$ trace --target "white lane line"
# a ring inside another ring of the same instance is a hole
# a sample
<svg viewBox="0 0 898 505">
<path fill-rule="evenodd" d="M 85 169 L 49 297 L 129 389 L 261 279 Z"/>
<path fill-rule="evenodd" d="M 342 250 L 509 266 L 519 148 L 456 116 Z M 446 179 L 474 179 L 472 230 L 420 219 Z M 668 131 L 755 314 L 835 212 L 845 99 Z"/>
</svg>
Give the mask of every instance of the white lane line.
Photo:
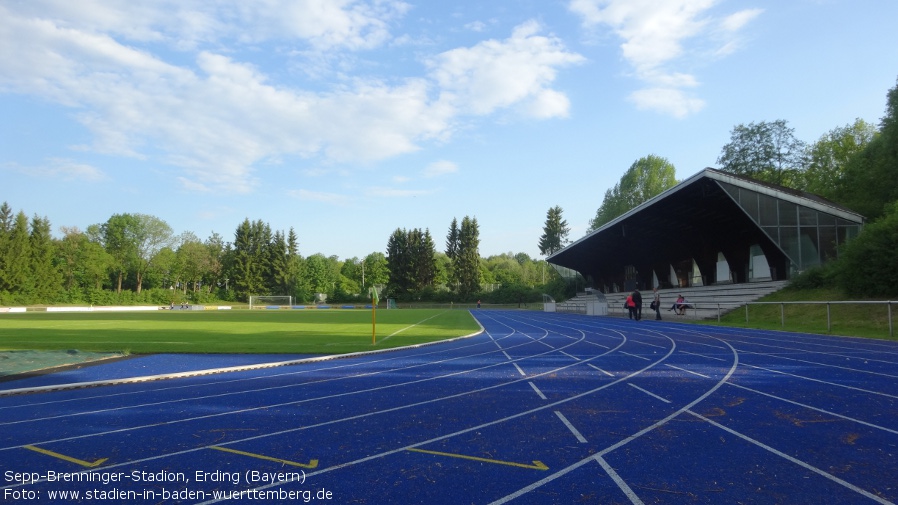
<svg viewBox="0 0 898 505">
<path fill-rule="evenodd" d="M 630 386 L 648 395 L 666 403 L 671 403 L 671 401 L 664 398 L 644 389 L 632 383 L 628 383 Z"/>
<path fill-rule="evenodd" d="M 672 365 L 668 364 L 665 364 L 665 366 L 679 370 L 685 372 L 696 375 L 701 377 L 710 379 L 710 377 L 706 375 L 700 374 L 700 373 L 689 370 Z"/>
<path fill-rule="evenodd" d="M 594 459 L 599 463 L 606 472 L 624 493 L 631 502 L 635 505 L 641 505 L 644 503 L 619 475 L 616 472 L 601 456 L 596 455 Z"/>
<path fill-rule="evenodd" d="M 893 505 L 893 503 L 856 486 L 833 475 L 785 453 L 723 425 L 688 409 L 686 412 L 702 420 L 731 434 L 793 463 L 830 480 L 879 503 L 886 505 Z"/>
<path fill-rule="evenodd" d="M 631 338 L 631 341 L 637 344 L 659 348 L 664 349 L 666 349 L 666 347 L 660 345 L 644 342 L 633 340 Z"/>
<path fill-rule="evenodd" d="M 512 357 L 505 351 L 503 350 L 502 352 L 509 361 L 514 361 Z"/>
<path fill-rule="evenodd" d="M 627 353 L 629 352 L 620 351 L 620 353 L 625 355 L 641 359 L 651 361 L 651 360 L 652 359 L 641 356 L 635 354 Z"/>
<path fill-rule="evenodd" d="M 526 376 L 526 374 L 517 363 L 512 362 L 512 363 L 514 366 L 522 376 Z"/>
<path fill-rule="evenodd" d="M 894 430 L 889 428 L 871 423 L 865 421 L 810 405 L 798 402 L 785 398 L 744 386 L 729 382 L 728 385 L 748 391 L 780 401 L 795 405 L 804 408 L 812 410 L 828 415 L 836 417 L 879 430 L 898 435 L 898 430 Z"/>
<path fill-rule="evenodd" d="M 577 357 L 563 351 L 559 351 L 559 353 L 569 357 L 577 361 L 581 361 L 581 359 Z"/>
<path fill-rule="evenodd" d="M 599 367 L 590 363 L 590 364 L 587 365 L 589 366 L 600 372 L 601 372 L 608 376 L 613 377 L 615 376 L 611 373 L 607 371 L 606 371 Z"/>
<path fill-rule="evenodd" d="M 587 439 L 580 433 L 560 411 L 554 411 L 555 414 L 577 439 L 581 443 L 588 443 Z"/>
<path fill-rule="evenodd" d="M 594 457 L 590 456 L 579 461 L 574 464 L 567 467 L 527 486 L 513 493 L 492 502 L 488 505 L 502 505 L 531 492 L 546 484 L 547 484 L 591 462 L 595 461 Z"/>
<path fill-rule="evenodd" d="M 890 398 L 898 398 L 898 396 L 876 391 L 846 385 L 822 380 L 772 369 L 767 368 L 755 365 L 743 364 L 743 366 L 754 368 L 805 380 L 820 383 L 870 394 L 882 396 Z"/>
<path fill-rule="evenodd" d="M 704 355 L 702 354 L 685 351 L 680 351 L 685 354 L 692 355 L 704 358 L 716 360 L 721 361 L 728 361 L 728 360 L 721 358 Z"/>
<path fill-rule="evenodd" d="M 528 382 L 528 383 L 536 393 L 542 400 L 547 400 L 547 398 L 539 389 L 533 382 Z"/>
</svg>

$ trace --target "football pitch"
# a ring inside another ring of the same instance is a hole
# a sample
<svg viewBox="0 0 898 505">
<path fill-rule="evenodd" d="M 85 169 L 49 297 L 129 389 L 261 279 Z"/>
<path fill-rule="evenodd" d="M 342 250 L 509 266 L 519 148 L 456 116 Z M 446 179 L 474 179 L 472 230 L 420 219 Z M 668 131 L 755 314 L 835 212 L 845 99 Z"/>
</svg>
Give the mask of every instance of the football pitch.
<svg viewBox="0 0 898 505">
<path fill-rule="evenodd" d="M 107 313 L 95 312 L 5 314 L 0 319 L 0 350 L 63 350 L 74 349 L 93 352 L 116 352 L 139 354 L 168 353 L 241 353 L 338 354 L 389 348 L 425 343 L 468 335 L 479 331 L 480 327 L 467 310 L 415 309 L 379 310 L 374 313 L 370 310 L 286 310 L 257 310 L 126 312 Z"/>
</svg>

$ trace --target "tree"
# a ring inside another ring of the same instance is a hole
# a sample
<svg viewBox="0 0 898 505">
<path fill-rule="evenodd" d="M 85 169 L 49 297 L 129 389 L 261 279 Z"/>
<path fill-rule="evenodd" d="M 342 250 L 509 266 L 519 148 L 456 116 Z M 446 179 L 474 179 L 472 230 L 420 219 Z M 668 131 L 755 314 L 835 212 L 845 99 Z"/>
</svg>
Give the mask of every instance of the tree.
<svg viewBox="0 0 898 505">
<path fill-rule="evenodd" d="M 98 241 L 112 258 L 116 277 L 116 293 L 121 293 L 124 276 L 131 266 L 135 263 L 137 255 L 136 247 L 138 223 L 135 216 L 128 214 L 117 214 L 110 217 L 105 223 L 89 227 L 88 232 L 94 240 Z"/>
<path fill-rule="evenodd" d="M 231 275 L 234 287 L 239 299 L 247 299 L 251 295 L 269 295 L 265 282 L 269 259 L 267 251 L 271 237 L 271 231 L 269 226 L 260 220 L 251 223 L 249 219 L 245 219 L 237 229 L 235 235 Z"/>
<path fill-rule="evenodd" d="M 795 187 L 800 181 L 799 179 L 807 164 L 807 145 L 794 137 L 794 129 L 790 128 L 785 120 L 777 120 L 772 122 L 763 122 L 737 125 L 731 132 L 730 142 L 724 145 L 717 161 L 723 171 L 782 186 Z"/>
<path fill-rule="evenodd" d="M 865 149 L 879 133 L 874 126 L 861 119 L 857 119 L 854 123 L 842 127 L 838 127 L 821 136 L 819 140 L 810 147 L 808 164 L 802 178 L 802 185 L 800 189 L 829 198 L 835 198 L 844 181 L 844 173 L 851 158 Z"/>
<path fill-rule="evenodd" d="M 160 250 L 166 247 L 172 247 L 174 243 L 173 231 L 165 221 L 157 217 L 143 214 L 134 214 L 132 223 L 134 227 L 133 231 L 134 249 L 135 254 L 134 261 L 134 269 L 136 276 L 136 291 L 139 295 L 142 289 L 144 275 L 151 268 L 153 259 Z"/>
<path fill-rule="evenodd" d="M 415 290 L 420 292 L 424 288 L 433 286 L 436 275 L 435 245 L 428 228 L 422 233 L 420 229 L 416 229 L 413 233 L 412 238 L 412 253 L 414 258 L 415 274 L 414 272 Z"/>
<path fill-rule="evenodd" d="M 866 225 L 859 235 L 847 243 L 840 252 L 839 259 L 835 265 L 837 283 L 852 297 L 893 297 L 898 295 L 898 266 L 894 252 L 898 249 L 898 201 L 891 204 L 882 218 L 873 223 Z"/>
<path fill-rule="evenodd" d="M 419 292 L 425 288 L 433 285 L 436 275 L 436 267 L 434 243 L 428 230 L 412 229 L 414 230 L 397 229 L 392 233 L 387 246 L 387 263 L 390 274 L 389 281 L 390 292 L 400 295 Z"/>
<path fill-rule="evenodd" d="M 35 216 L 31 220 L 30 247 L 31 258 L 30 263 L 30 281 L 33 299 L 45 303 L 52 301 L 59 295 L 62 287 L 62 278 L 55 262 L 56 252 L 56 247 L 51 234 L 51 227 L 49 219 Z"/>
<path fill-rule="evenodd" d="M 663 192 L 677 184 L 675 167 L 665 158 L 654 155 L 649 155 L 634 162 L 613 188 L 606 190 L 603 201 L 594 218 L 590 221 L 588 231 L 593 231 L 639 205 Z"/>
<path fill-rule="evenodd" d="M 195 293 L 199 291 L 203 279 L 208 273 L 211 263 L 211 258 L 210 249 L 203 243 L 193 233 L 186 233 L 182 236 L 181 243 L 176 252 L 177 262 L 180 267 L 180 275 L 182 283 L 182 292 L 187 293 L 185 292 L 189 289 Z"/>
<path fill-rule="evenodd" d="M 10 243 L 14 222 L 13 211 L 6 201 L 0 207 L 0 292 L 5 291 L 9 291 L 12 284 L 10 278 Z"/>
<path fill-rule="evenodd" d="M 541 254 L 548 256 L 559 250 L 569 242 L 568 237 L 570 230 L 567 223 L 562 216 L 563 211 L 559 205 L 548 209 L 546 221 L 543 229 L 544 233 L 539 240 L 538 246 Z"/>
<path fill-rule="evenodd" d="M 308 257 L 306 260 L 306 273 L 311 289 L 313 293 L 320 293 L 331 294 L 333 291 L 335 279 L 332 271 L 329 259 L 322 254 L 318 253 Z"/>
<path fill-rule="evenodd" d="M 268 269 L 266 283 L 270 292 L 274 294 L 282 294 L 289 293 L 291 283 L 290 272 L 291 274 L 290 255 L 286 238 L 282 232 L 278 231 L 274 233 L 273 238 L 267 250 L 269 269 Z"/>
<path fill-rule="evenodd" d="M 2 250 L 0 250 L 0 292 L 4 291 L 15 294 L 22 295 L 27 294 L 31 288 L 30 266 L 31 262 L 31 245 L 29 229 L 29 221 L 24 212 L 20 211 L 13 220 L 8 216 L 6 222 L 2 224 L 4 238 L 2 242 Z"/>
<path fill-rule="evenodd" d="M 890 204 L 898 199 L 898 84 L 887 93 L 886 115 L 880 121 L 880 135 L 871 140 L 863 150 L 851 157 L 845 167 L 842 187 L 836 193 L 837 201 L 872 219 L 882 216 Z"/>
<path fill-rule="evenodd" d="M 389 271 L 387 259 L 383 253 L 375 252 L 366 256 L 363 262 L 364 281 L 362 284 L 362 290 L 363 294 L 368 293 L 368 287 L 380 284 L 385 286 L 389 281 Z"/>
<path fill-rule="evenodd" d="M 449 259 L 454 259 L 458 252 L 459 244 L 459 231 L 457 219 L 453 218 L 446 240 L 446 248 L 445 252 Z"/>
<path fill-rule="evenodd" d="M 204 244 L 208 251 L 209 265 L 204 282 L 208 286 L 221 287 L 222 283 L 227 286 L 227 282 L 223 282 L 226 268 L 228 245 L 218 233 L 213 232 Z"/>
<path fill-rule="evenodd" d="M 480 291 L 481 279 L 479 245 L 479 226 L 476 219 L 465 216 L 462 221 L 459 231 L 458 251 L 453 261 L 453 269 L 454 279 L 457 284 L 459 293 L 463 298 Z"/>
</svg>

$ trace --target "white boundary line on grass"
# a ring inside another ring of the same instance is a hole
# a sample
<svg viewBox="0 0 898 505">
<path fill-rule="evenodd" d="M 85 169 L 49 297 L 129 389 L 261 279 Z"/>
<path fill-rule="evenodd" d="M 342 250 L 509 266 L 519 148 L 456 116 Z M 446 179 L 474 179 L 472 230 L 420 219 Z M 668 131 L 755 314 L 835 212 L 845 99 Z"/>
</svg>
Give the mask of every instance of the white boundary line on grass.
<svg viewBox="0 0 898 505">
<path fill-rule="evenodd" d="M 289 366 L 370 355 L 403 350 L 414 349 L 439 344 L 452 342 L 477 336 L 485 331 L 482 325 L 474 318 L 480 329 L 470 334 L 449 339 L 392 348 L 343 354 L 329 355 L 278 362 L 218 368 L 154 375 L 53 385 L 0 390 L 0 397 L 27 394 L 127 384 L 184 378 L 218 374 Z M 398 331 L 403 331 L 423 322 L 421 322 Z"/>
<path fill-rule="evenodd" d="M 404 331 L 419 325 L 422 323 L 445 313 L 446 311 L 439 313 L 413 324 L 406 327 L 400 329 L 387 336 L 380 341 L 384 342 L 394 336 Z M 483 331 L 482 325 L 480 330 Z"/>
</svg>

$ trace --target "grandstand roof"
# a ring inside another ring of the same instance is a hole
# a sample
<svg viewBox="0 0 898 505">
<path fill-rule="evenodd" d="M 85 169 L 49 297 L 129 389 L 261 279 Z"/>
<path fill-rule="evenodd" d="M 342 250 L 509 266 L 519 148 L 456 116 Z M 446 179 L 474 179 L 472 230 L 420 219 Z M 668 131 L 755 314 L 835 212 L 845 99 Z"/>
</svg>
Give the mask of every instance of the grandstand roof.
<svg viewBox="0 0 898 505">
<path fill-rule="evenodd" d="M 631 210 L 546 258 L 550 263 L 572 269 L 589 278 L 607 278 L 609 272 L 622 272 L 626 265 L 657 265 L 706 254 L 710 251 L 725 251 L 735 246 L 747 250 L 750 244 L 760 244 L 768 255 L 786 255 L 777 238 L 768 236 L 758 223 L 757 215 L 751 216 L 733 195 L 741 188 L 831 216 L 839 224 L 863 225 L 863 217 L 858 214 L 816 195 L 728 174 L 711 168 L 706 168 L 675 186 Z"/>
</svg>

